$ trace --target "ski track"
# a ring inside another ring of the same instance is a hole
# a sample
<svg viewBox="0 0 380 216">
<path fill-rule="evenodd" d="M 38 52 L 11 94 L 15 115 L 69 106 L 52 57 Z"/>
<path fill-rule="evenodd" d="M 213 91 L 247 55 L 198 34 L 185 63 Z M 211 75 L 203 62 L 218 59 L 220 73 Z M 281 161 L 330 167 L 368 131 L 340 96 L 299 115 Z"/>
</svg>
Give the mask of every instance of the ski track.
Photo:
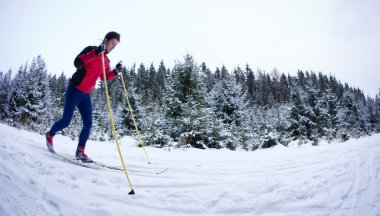
<svg viewBox="0 0 380 216">
<path fill-rule="evenodd" d="M 103 168 L 91 169 L 70 164 L 49 153 L 45 148 L 45 141 L 43 136 L 0 125 L 0 215 L 198 215 L 345 215 L 359 215 L 380 216 L 380 210 L 380 134 L 358 140 L 351 140 L 345 143 L 326 144 L 316 147 L 309 146 L 299 147 L 281 147 L 253 152 L 233 152 L 222 150 L 215 150 L 204 151 L 192 149 L 180 149 L 168 151 L 160 149 L 147 148 L 150 157 L 153 161 L 151 165 L 147 165 L 142 149 L 122 144 L 122 151 L 136 195 L 132 196 L 126 195 L 130 190 L 126 177 L 123 172 Z M 99 161 L 112 165 L 121 166 L 114 144 L 88 141 L 89 154 Z M 75 142 L 59 135 L 55 140 L 57 148 L 62 153 L 73 154 Z M 160 175 L 154 174 L 165 169 L 169 169 Z"/>
</svg>

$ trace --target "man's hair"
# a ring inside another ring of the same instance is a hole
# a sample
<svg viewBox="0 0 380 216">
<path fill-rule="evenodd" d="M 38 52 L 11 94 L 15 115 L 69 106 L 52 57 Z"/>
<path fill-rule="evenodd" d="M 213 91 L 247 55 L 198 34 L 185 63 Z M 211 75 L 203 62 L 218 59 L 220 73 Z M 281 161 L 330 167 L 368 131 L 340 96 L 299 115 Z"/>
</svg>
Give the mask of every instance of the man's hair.
<svg viewBox="0 0 380 216">
<path fill-rule="evenodd" d="M 106 40 L 117 39 L 120 43 L 120 34 L 116 32 L 112 31 L 110 32 L 108 32 L 105 37 Z"/>
</svg>

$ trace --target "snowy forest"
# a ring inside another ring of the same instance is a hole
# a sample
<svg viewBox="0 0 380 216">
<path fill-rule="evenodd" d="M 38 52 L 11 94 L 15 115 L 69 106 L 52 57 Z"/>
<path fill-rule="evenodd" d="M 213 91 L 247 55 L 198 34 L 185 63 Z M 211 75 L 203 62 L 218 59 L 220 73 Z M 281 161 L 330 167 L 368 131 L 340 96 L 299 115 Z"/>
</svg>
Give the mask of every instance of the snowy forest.
<svg viewBox="0 0 380 216">
<path fill-rule="evenodd" d="M 123 69 L 123 75 L 134 115 L 145 145 L 160 147 L 192 147 L 204 149 L 213 148 L 243 149 L 249 151 L 259 148 L 267 148 L 276 145 L 287 145 L 295 140 L 298 144 L 311 143 L 316 146 L 321 140 L 334 141 L 343 141 L 380 132 L 380 97 L 373 98 L 366 97 L 361 90 L 342 83 L 333 76 L 311 71 L 299 71 L 293 76 L 275 70 L 268 72 L 258 69 L 254 71 L 248 64 L 243 67 L 238 66 L 230 71 L 223 65 L 213 71 L 204 63 L 198 64 L 191 55 L 186 55 L 183 59 L 176 62 L 173 68 L 167 68 L 162 60 L 158 66 L 142 64 Z M 70 78 L 63 73 L 59 76 L 48 73 L 46 64 L 41 56 L 37 56 L 29 63 L 20 66 L 15 75 L 10 69 L 7 73 L 0 71 L 0 121 L 6 124 L 42 134 L 50 129 L 53 123 L 62 116 L 66 88 Z M 137 137 L 120 77 L 107 81 L 112 109 L 118 136 L 127 136 Z M 93 109 L 93 123 L 90 140 L 113 140 L 103 81 L 99 81 L 96 88 L 91 93 Z M 80 113 L 76 111 L 69 127 L 62 131 L 63 135 L 78 139 L 82 124 Z"/>
</svg>

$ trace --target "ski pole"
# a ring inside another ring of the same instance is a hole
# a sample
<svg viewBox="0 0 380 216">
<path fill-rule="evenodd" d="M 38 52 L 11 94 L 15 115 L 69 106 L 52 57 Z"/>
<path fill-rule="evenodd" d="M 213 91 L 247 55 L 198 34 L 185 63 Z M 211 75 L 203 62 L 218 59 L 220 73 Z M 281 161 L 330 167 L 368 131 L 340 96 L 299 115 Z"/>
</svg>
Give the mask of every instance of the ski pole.
<svg viewBox="0 0 380 216">
<path fill-rule="evenodd" d="M 131 195 L 135 194 L 134 190 L 131 183 L 127 170 L 125 165 L 121 151 L 115 128 L 112 112 L 110 104 L 110 101 L 108 92 L 106 74 L 105 70 L 104 55 L 104 50 L 102 53 L 102 66 L 103 74 L 105 89 L 107 104 L 109 114 L 111 123 L 112 131 L 113 135 L 115 139 L 119 154 L 123 167 L 125 173 L 131 190 L 128 194 Z"/>
<path fill-rule="evenodd" d="M 124 74 L 120 73 L 120 76 L 124 90 L 124 94 L 128 104 L 130 114 L 135 128 L 138 136 L 138 138 L 143 149 L 145 154 L 148 161 L 148 164 L 150 164 L 150 161 L 147 152 L 145 148 L 142 140 L 141 137 L 140 133 L 135 120 L 132 109 L 129 99 L 128 94 L 123 77 L 123 75 Z"/>
</svg>

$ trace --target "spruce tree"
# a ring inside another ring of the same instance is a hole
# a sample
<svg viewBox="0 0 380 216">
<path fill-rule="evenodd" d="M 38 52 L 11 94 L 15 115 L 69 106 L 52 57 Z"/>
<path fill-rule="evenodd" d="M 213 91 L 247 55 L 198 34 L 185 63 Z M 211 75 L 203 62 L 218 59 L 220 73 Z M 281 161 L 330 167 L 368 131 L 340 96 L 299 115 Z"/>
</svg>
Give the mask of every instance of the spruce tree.
<svg viewBox="0 0 380 216">
<path fill-rule="evenodd" d="M 163 102 L 164 86 L 165 86 L 166 78 L 166 73 L 167 71 L 163 61 L 161 61 L 159 66 L 157 72 L 155 79 L 156 83 L 157 83 L 157 87 L 156 92 L 157 90 L 156 97 L 158 98 L 155 98 L 159 101 L 159 105 L 162 106 Z"/>
<path fill-rule="evenodd" d="M 52 117 L 49 111 L 51 104 L 50 92 L 48 86 L 48 81 L 46 65 L 41 56 L 37 56 L 36 58 L 33 58 L 31 65 L 28 70 L 26 66 L 16 76 L 13 87 L 8 98 L 10 101 L 10 111 L 17 122 L 16 125 L 22 125 L 29 130 L 41 132 L 47 129 L 47 125 L 51 122 Z"/>
<path fill-rule="evenodd" d="M 0 72 L 0 120 L 3 121 L 7 118 L 8 103 L 7 102 L 8 91 L 10 90 L 11 83 L 11 79 L 12 73 L 11 69 L 5 74 L 2 73 L 4 72 Z"/>
<path fill-rule="evenodd" d="M 347 141 L 354 133 L 354 129 L 356 134 L 357 126 L 357 122 L 358 106 L 354 96 L 351 91 L 345 91 L 343 94 L 341 99 L 338 104 L 338 109 L 336 117 L 337 117 L 337 125 L 338 135 L 342 141 Z"/>
<path fill-rule="evenodd" d="M 26 94 L 27 94 L 26 84 L 28 64 L 27 63 L 24 65 L 20 66 L 20 67 L 14 79 L 12 79 L 9 92 L 8 91 L 7 102 L 7 117 L 10 119 L 7 121 L 11 126 L 19 128 L 24 124 L 22 123 L 27 120 L 25 120 L 25 116 L 23 114 L 23 107 L 25 107 L 27 103 L 27 98 Z"/>
<path fill-rule="evenodd" d="M 142 100 L 145 101 L 148 99 L 149 85 L 149 74 L 144 65 L 144 64 L 141 63 L 139 68 L 138 69 L 137 73 L 136 86 L 136 92 L 142 96 Z"/>
<path fill-rule="evenodd" d="M 213 75 L 211 71 L 206 65 L 204 61 L 201 65 L 201 71 L 204 75 L 205 73 L 205 86 L 207 90 L 207 94 L 212 89 L 215 84 L 215 78 L 214 73 Z"/>
<path fill-rule="evenodd" d="M 60 76 L 57 79 L 56 75 L 55 75 L 49 79 L 49 89 L 50 89 L 52 105 L 51 106 L 52 122 L 54 122 L 58 120 L 62 117 L 64 107 L 65 99 L 65 92 L 68 84 L 68 80 L 63 72 L 62 72 Z"/>
<path fill-rule="evenodd" d="M 244 96 L 242 93 L 242 87 L 236 84 L 232 76 L 231 78 L 217 82 L 214 87 L 210 92 L 207 97 L 207 101 L 210 107 L 214 109 L 216 118 L 220 119 L 223 126 L 223 132 L 220 138 L 223 140 L 222 147 L 226 147 L 233 150 L 237 148 L 240 145 L 239 140 L 241 138 L 241 134 L 239 134 L 246 125 L 245 120 L 247 120 L 244 114 L 245 110 Z M 242 141 L 242 142 L 246 142 L 245 137 Z"/>
<path fill-rule="evenodd" d="M 174 67 L 172 73 L 173 77 L 170 81 L 166 96 L 166 103 L 167 107 L 166 114 L 169 119 L 171 127 L 169 127 L 169 132 L 172 138 L 177 141 L 180 141 L 179 145 L 192 145 L 195 147 L 201 147 L 205 142 L 205 136 L 200 136 L 198 133 L 201 127 L 202 126 L 194 126 L 195 123 L 204 117 L 205 113 L 203 109 L 205 108 L 205 89 L 203 81 L 205 74 L 202 73 L 199 66 L 195 62 L 192 56 L 186 55 L 184 58 L 184 62 L 178 62 Z"/>
</svg>

